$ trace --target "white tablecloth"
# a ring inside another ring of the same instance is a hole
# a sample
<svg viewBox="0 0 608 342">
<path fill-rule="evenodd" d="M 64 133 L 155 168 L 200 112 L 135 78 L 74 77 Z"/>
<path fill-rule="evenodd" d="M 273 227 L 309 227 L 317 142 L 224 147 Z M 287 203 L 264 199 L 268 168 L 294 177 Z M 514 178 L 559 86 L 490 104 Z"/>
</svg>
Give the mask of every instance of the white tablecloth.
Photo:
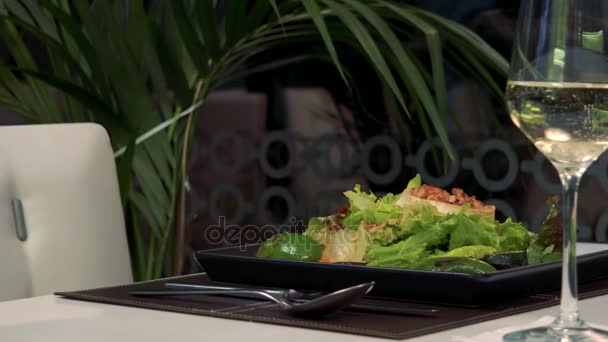
<svg viewBox="0 0 608 342">
<path fill-rule="evenodd" d="M 100 342 L 144 341 L 155 342 L 207 341 L 262 342 L 276 341 L 297 342 L 316 342 L 330 340 L 334 342 L 377 341 L 382 339 L 345 334 L 257 323 L 143 309 L 64 299 L 52 295 L 0 303 L 0 342 L 35 341 L 79 342 L 83 341 Z M 446 342 L 453 341 L 455 336 L 469 337 L 508 326 L 528 324 L 543 316 L 556 314 L 557 307 L 553 307 L 424 336 L 408 340 L 417 342 L 428 341 Z M 608 326 L 608 295 L 581 301 L 580 305 L 582 316 L 594 323 Z"/>
<path fill-rule="evenodd" d="M 383 339 L 266 324 L 224 319 L 119 306 L 64 299 L 56 296 L 43 296 L 34 298 L 5 302 L 0 302 L 0 342 L 27 341 L 36 341 L 79 342 L 83 341 L 116 342 L 130 341 L 163 342 L 208 341 L 260 342 L 280 341 L 289 342 L 316 342 L 328 340 L 335 342 L 376 341 Z M 460 337 L 472 337 L 487 332 L 511 326 L 527 325 L 545 316 L 558 314 L 558 306 L 481 323 L 407 340 L 417 342 L 438 342 L 461 341 Z M 608 295 L 580 301 L 581 316 L 592 323 L 608 327 Z M 576 254 L 585 254 L 607 249 L 608 244 L 594 244 L 580 243 Z"/>
</svg>

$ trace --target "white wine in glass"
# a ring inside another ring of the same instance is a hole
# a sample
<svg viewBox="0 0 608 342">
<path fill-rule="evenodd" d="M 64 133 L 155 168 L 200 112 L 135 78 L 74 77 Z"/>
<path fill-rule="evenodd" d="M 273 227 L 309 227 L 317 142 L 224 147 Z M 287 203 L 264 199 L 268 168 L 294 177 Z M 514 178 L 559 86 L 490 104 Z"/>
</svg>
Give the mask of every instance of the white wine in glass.
<svg viewBox="0 0 608 342">
<path fill-rule="evenodd" d="M 513 122 L 549 160 L 558 171 L 563 188 L 562 205 L 563 230 L 562 285 L 560 313 L 552 325 L 511 333 L 504 336 L 504 341 L 608 341 L 608 332 L 592 328 L 579 317 L 577 302 L 576 237 L 576 219 L 578 188 L 580 179 L 589 166 L 608 148 L 608 55 L 606 51 L 604 32 L 608 24 L 608 0 L 522 0 L 518 20 L 513 48 L 510 73 L 506 91 L 508 109 Z"/>
</svg>

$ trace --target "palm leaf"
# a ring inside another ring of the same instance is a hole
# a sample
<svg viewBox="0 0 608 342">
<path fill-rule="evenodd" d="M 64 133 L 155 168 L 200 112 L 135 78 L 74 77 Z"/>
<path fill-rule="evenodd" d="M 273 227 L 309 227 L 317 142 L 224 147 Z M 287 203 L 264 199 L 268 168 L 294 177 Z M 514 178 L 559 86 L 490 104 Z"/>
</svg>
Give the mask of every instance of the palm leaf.
<svg viewBox="0 0 608 342">
<path fill-rule="evenodd" d="M 443 60 L 440 46 L 436 31 L 425 23 L 414 18 L 415 26 L 421 28 L 429 38 L 430 51 L 433 71 L 434 87 L 436 96 L 436 100 L 434 100 L 431 92 L 423 78 L 416 64 L 406 51 L 396 35 L 386 22 L 377 14 L 369 8 L 354 0 L 346 0 L 349 4 L 365 17 L 385 40 L 391 52 L 395 54 L 396 60 L 395 65 L 403 69 L 400 73 L 402 80 L 408 83 L 409 92 L 417 94 L 421 101 L 430 119 L 433 123 L 438 135 L 445 147 L 450 145 L 447 133 L 445 127 L 446 104 L 445 83 L 443 68 Z M 411 21 L 408 13 L 397 7 L 383 1 L 384 5 L 391 6 L 391 9 Z M 407 111 L 407 109 L 402 102 L 402 106 Z M 448 148 L 448 155 L 452 156 Z"/>
<path fill-rule="evenodd" d="M 472 32 L 451 21 L 394 0 L 262 0 L 251 3 L 238 0 L 134 0 L 130 1 L 44 0 L 35 1 L 3 0 L 0 4 L 0 35 L 8 46 L 11 56 L 18 61 L 17 69 L 0 68 L 0 102 L 36 122 L 91 120 L 102 123 L 110 132 L 117 154 L 121 191 L 128 215 L 134 270 L 137 280 L 161 276 L 163 269 L 172 273 L 172 258 L 180 254 L 175 249 L 181 242 L 174 237 L 176 218 L 177 208 L 184 208 L 178 195 L 183 192 L 183 167 L 177 160 L 188 156 L 187 146 L 196 126 L 197 111 L 210 90 L 228 81 L 313 58 L 331 62 L 348 88 L 356 81 L 351 72 L 344 67 L 337 47 L 350 49 L 366 58 L 403 112 L 407 113 L 406 98 L 415 108 L 425 134 L 430 137 L 436 132 L 445 146 L 449 144 L 445 127 L 444 50 L 453 65 L 467 65 L 466 72 L 473 73 L 496 91 L 500 88 L 492 78 L 494 73 L 504 73 L 506 61 Z M 52 71 L 42 72 L 24 41 L 20 30 L 34 34 L 44 45 L 51 59 Z M 414 30 L 424 34 L 431 63 L 429 71 L 403 41 L 413 37 Z M 321 56 L 314 50 L 304 55 L 272 56 L 273 49 L 315 45 L 324 49 Z M 58 106 L 49 95 L 50 88 L 59 91 L 65 107 Z M 185 128 L 182 118 L 187 118 L 189 125 Z"/>
<path fill-rule="evenodd" d="M 0 35 L 4 40 L 8 49 L 15 59 L 19 67 L 28 69 L 37 70 L 37 66 L 33 58 L 26 45 L 13 24 L 3 20 L 0 24 Z M 42 112 L 46 112 L 45 115 L 50 121 L 56 122 L 60 121 L 61 117 L 59 110 L 53 101 L 46 86 L 42 83 L 34 79 L 28 78 L 28 84 L 35 100 L 31 103 Z"/>
<path fill-rule="evenodd" d="M 324 0 L 324 2 L 328 4 L 334 14 L 338 16 L 351 31 L 370 59 L 373 63 L 374 67 L 379 71 L 384 80 L 395 95 L 403 108 L 407 108 L 401 92 L 383 56 L 374 40 L 361 21 L 347 8 L 331 0 Z"/>
<path fill-rule="evenodd" d="M 199 29 L 203 37 L 204 43 L 208 53 L 208 57 L 213 60 L 217 58 L 220 53 L 220 36 L 217 27 L 218 27 L 215 10 L 212 0 L 199 0 L 195 2 L 195 13 L 196 11 L 199 25 Z"/>
<path fill-rule="evenodd" d="M 144 10 L 143 0 L 132 0 L 127 3 L 129 16 L 125 29 L 127 33 L 125 36 L 128 48 L 135 61 L 140 61 L 139 68 L 140 77 L 144 79 L 148 78 L 150 82 L 151 92 L 157 95 L 160 112 L 164 119 L 169 118 L 171 111 L 171 101 L 168 95 L 169 91 L 165 77 L 164 71 L 161 65 L 159 54 L 157 53 L 147 16 Z"/>
<path fill-rule="evenodd" d="M 128 143 L 126 148 L 126 152 L 118 159 L 116 169 L 117 167 L 117 174 L 119 181 L 119 185 L 121 196 L 122 204 L 126 207 L 128 200 L 132 187 L 132 177 L 133 161 L 135 154 L 136 145 L 135 144 L 135 139 L 132 138 Z"/>
<path fill-rule="evenodd" d="M 239 40 L 243 33 L 244 24 L 246 20 L 247 7 L 248 1 L 233 1 L 227 0 L 225 3 L 225 8 L 224 23 L 223 27 L 226 39 L 225 44 L 227 47 L 231 47 Z"/>
<path fill-rule="evenodd" d="M 503 57 L 485 41 L 476 34 L 467 28 L 453 21 L 434 14 L 430 12 L 421 10 L 414 7 L 410 7 L 411 11 L 429 19 L 429 20 L 453 35 L 461 41 L 453 41 L 455 46 L 461 45 L 463 41 L 467 43 L 471 50 L 483 56 L 482 60 L 486 62 L 494 68 L 498 72 L 504 75 L 507 75 L 509 67 L 508 61 Z"/>
<path fill-rule="evenodd" d="M 447 115 L 447 102 L 446 87 L 443 56 L 441 43 L 437 29 L 418 16 L 411 14 L 405 9 L 382 0 L 380 3 L 394 12 L 402 19 L 414 27 L 420 30 L 424 33 L 427 42 L 428 50 L 431 61 L 431 65 L 436 101 L 436 105 L 440 114 L 443 116 Z M 442 140 L 443 144 L 447 146 L 446 141 Z M 443 125 L 446 125 L 444 120 Z M 435 117 L 435 124 L 437 119 Z"/>
<path fill-rule="evenodd" d="M 111 107 L 105 103 L 98 97 L 77 85 L 64 80 L 58 79 L 51 75 L 44 74 L 33 70 L 18 69 L 18 71 L 31 77 L 37 79 L 62 91 L 76 100 L 80 102 L 90 110 L 96 113 L 96 121 L 105 127 L 111 132 L 113 141 L 120 143 L 127 143 L 128 138 L 132 134 L 124 127 L 128 126 L 118 116 L 114 115 Z"/>
<path fill-rule="evenodd" d="M 82 67 L 81 63 L 74 58 L 65 47 L 64 42 L 47 34 L 45 31 L 39 29 L 35 26 L 28 23 L 14 16 L 7 16 L 7 17 L 0 18 L 12 23 L 16 26 L 26 30 L 42 41 L 45 45 L 50 55 L 61 61 L 61 64 L 67 64 L 71 71 L 75 72 L 78 79 L 88 83 L 86 83 L 87 88 L 91 89 L 95 88 L 86 72 Z M 60 62 L 55 60 L 52 62 L 57 63 L 54 69 L 56 74 L 63 74 L 64 78 L 68 76 L 59 66 Z"/>
<path fill-rule="evenodd" d="M 181 36 L 184 41 L 184 45 L 191 59 L 197 66 L 203 75 L 206 75 L 208 71 L 208 55 L 203 42 L 199 38 L 196 33 L 196 31 L 190 21 L 185 19 L 189 18 L 188 13 L 184 5 L 183 1 L 179 0 L 170 2 L 174 17 L 174 21 Z"/>
<path fill-rule="evenodd" d="M 106 80 L 105 73 L 101 65 L 100 59 L 93 44 L 89 40 L 84 33 L 80 24 L 67 12 L 62 8 L 57 6 L 48 0 L 40 0 L 40 5 L 46 9 L 57 21 L 61 23 L 62 30 L 67 37 L 74 43 L 82 57 L 81 62 L 81 66 L 85 72 L 90 72 L 90 80 L 95 80 L 95 84 L 102 97 L 106 98 L 110 98 L 110 87 Z"/>
<path fill-rule="evenodd" d="M 161 32 L 160 28 L 153 27 L 151 33 L 155 42 L 155 48 L 158 54 L 159 61 L 165 75 L 167 83 L 167 87 L 172 90 L 175 97 L 174 102 L 181 107 L 185 107 L 190 103 L 192 91 L 189 86 L 190 82 L 183 69 L 183 65 L 179 53 L 174 50 L 167 42 L 172 38 L 168 36 L 166 31 Z"/>
<path fill-rule="evenodd" d="M 318 30 L 328 51 L 331 58 L 343 80 L 348 86 L 348 81 L 346 77 L 344 72 L 343 67 L 337 54 L 335 47 L 328 30 L 324 20 L 322 17 L 321 11 L 316 1 L 317 0 L 301 0 L 308 14 L 314 23 Z"/>
<path fill-rule="evenodd" d="M 255 1 L 253 4 L 253 7 L 249 12 L 246 22 L 245 29 L 246 32 L 251 32 L 257 29 L 262 25 L 268 22 L 268 16 L 272 13 L 273 9 L 270 0 Z M 280 12 L 278 12 L 275 14 L 280 15 Z M 277 11 L 280 11 L 278 8 L 277 7 Z"/>
</svg>

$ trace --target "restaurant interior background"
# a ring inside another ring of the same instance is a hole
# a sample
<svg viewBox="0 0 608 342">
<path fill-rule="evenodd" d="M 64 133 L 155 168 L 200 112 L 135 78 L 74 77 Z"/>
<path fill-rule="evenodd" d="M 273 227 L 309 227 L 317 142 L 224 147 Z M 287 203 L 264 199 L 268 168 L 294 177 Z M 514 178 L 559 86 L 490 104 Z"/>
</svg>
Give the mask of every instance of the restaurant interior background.
<svg viewBox="0 0 608 342">
<path fill-rule="evenodd" d="M 256 242 L 262 227 L 301 228 L 310 216 L 334 213 L 345 201 L 341 193 L 358 184 L 379 194 L 402 191 L 410 178 L 419 172 L 425 182 L 448 189 L 459 187 L 487 203 L 496 205 L 498 219 L 509 217 L 525 223 L 532 231 L 537 231 L 547 211 L 546 198 L 561 191 L 556 172 L 511 123 L 502 100 L 495 97 L 484 83 L 473 77 L 459 77 L 459 71 L 446 68 L 447 90 L 450 115 L 448 130 L 455 158 L 451 160 L 444 158 L 438 139 L 427 139 L 420 122 L 414 114 L 402 128 L 394 119 L 394 115 L 404 115 L 384 96 L 383 87 L 374 70 L 357 55 L 341 50 L 343 61 L 353 73 L 354 83 L 353 92 L 349 91 L 332 64 L 323 62 L 301 62 L 261 73 L 223 85 L 208 97 L 199 118 L 188 164 L 185 255 L 193 250 Z M 518 1 L 502 0 L 469 0 L 465 1 L 419 0 L 412 3 L 465 25 L 477 33 L 508 59 Z M 608 241 L 608 158 L 604 155 L 583 178 L 581 191 L 579 240 Z M 27 119 L 3 109 L 0 113 L 0 124 L 28 123 Z M 26 40 L 38 53 L 34 58 L 43 61 L 47 57 L 34 36 Z M 5 45 L 0 45 L 0 60 L 7 65 L 14 63 Z M 497 83 L 503 86 L 506 79 L 494 74 Z M 433 150 L 438 152 L 439 166 L 433 158 Z M 184 271 L 195 270 L 192 264 Z M 413 114 L 417 109 L 410 104 Z"/>
</svg>

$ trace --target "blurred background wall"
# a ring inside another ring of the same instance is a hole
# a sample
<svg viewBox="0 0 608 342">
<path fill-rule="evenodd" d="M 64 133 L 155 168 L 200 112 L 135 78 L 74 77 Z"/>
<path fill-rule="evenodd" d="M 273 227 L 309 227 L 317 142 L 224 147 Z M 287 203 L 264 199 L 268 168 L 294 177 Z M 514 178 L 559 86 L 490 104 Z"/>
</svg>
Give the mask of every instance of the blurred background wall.
<svg viewBox="0 0 608 342">
<path fill-rule="evenodd" d="M 379 194 L 402 191 L 407 181 L 417 173 L 421 173 L 425 182 L 446 188 L 459 187 L 487 203 L 496 205 L 499 219 L 509 217 L 525 223 L 532 230 L 537 230 L 547 211 L 545 200 L 560 190 L 556 173 L 548 163 L 510 122 L 502 101 L 497 100 L 474 78 L 461 80 L 448 72 L 448 98 L 453 119 L 449 121 L 449 131 L 455 154 L 455 160 L 441 159 L 438 165 L 432 158 L 433 146 L 441 153 L 437 140 L 425 138 L 420 124 L 414 116 L 405 127 L 400 127 L 392 117 L 397 111 L 384 95 L 374 71 L 356 56 L 343 59 L 356 72 L 357 93 L 349 93 L 333 66 L 315 62 L 300 63 L 233 82 L 216 91 L 210 96 L 201 113 L 188 169 L 188 187 L 187 234 L 193 249 L 210 248 L 232 243 L 230 238 L 214 236 L 213 228 L 220 226 L 293 226 L 315 215 L 326 215 L 337 210 L 346 201 L 340 194 L 358 184 Z M 466 25 L 480 35 L 508 59 L 519 1 L 481 0 L 454 1 L 421 0 L 413 3 Z M 579 240 L 608 241 L 608 158 L 604 157 L 582 179 Z M 24 120 L 0 108 L 0 124 L 17 124 Z M 0 47 L 0 56 L 7 63 L 11 62 Z M 503 86 L 505 79 L 496 79 Z M 241 234 L 234 242 L 244 238 Z"/>
</svg>

